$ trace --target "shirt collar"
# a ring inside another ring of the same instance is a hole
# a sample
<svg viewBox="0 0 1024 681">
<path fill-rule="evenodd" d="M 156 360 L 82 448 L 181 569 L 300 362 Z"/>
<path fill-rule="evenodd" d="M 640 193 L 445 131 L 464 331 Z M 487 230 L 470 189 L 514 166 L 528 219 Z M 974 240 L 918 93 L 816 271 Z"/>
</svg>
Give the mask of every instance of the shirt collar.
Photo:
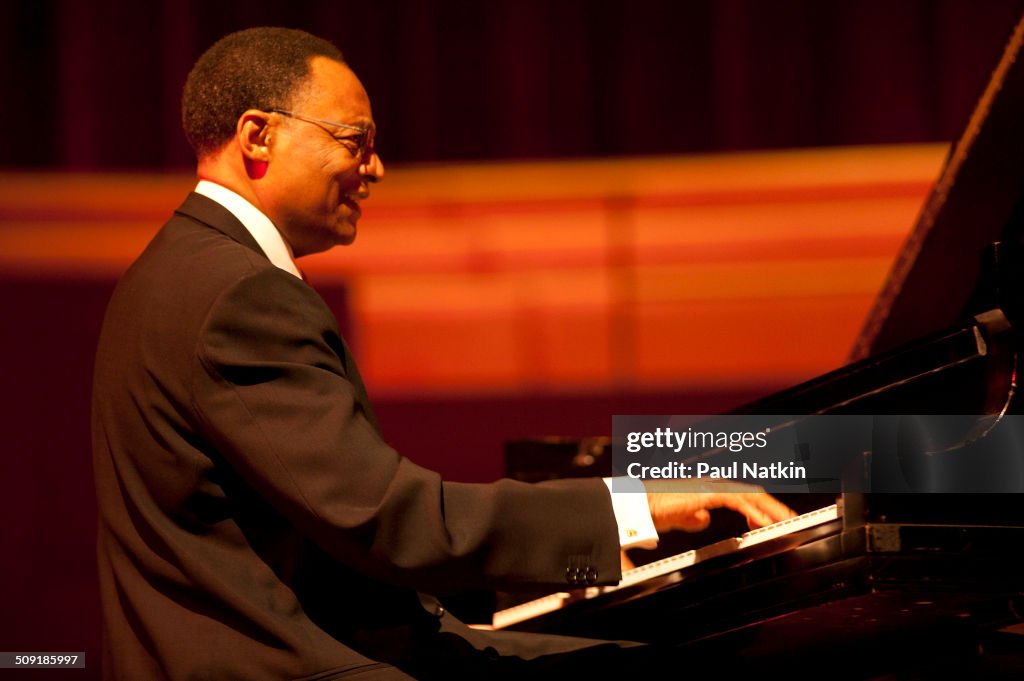
<svg viewBox="0 0 1024 681">
<path fill-rule="evenodd" d="M 295 262 L 290 248 L 280 233 L 268 217 L 248 201 L 237 193 L 223 186 L 207 180 L 200 180 L 194 191 L 220 204 L 236 217 L 252 236 L 273 265 L 288 272 L 301 279 L 302 277 Z"/>
</svg>

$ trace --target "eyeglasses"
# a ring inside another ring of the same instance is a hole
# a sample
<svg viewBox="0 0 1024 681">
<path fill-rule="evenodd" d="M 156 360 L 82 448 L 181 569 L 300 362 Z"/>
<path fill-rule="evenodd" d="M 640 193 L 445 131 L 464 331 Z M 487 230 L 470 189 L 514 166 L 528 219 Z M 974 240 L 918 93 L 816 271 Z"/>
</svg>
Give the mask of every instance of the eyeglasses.
<svg viewBox="0 0 1024 681">
<path fill-rule="evenodd" d="M 337 142 L 343 145 L 354 158 L 362 160 L 367 158 L 368 154 L 373 151 L 374 135 L 375 131 L 371 128 L 360 127 L 308 116 L 285 110 L 275 108 L 268 111 L 280 114 L 295 119 L 313 124 L 327 132 Z M 337 137 L 320 124 L 328 125 L 349 130 L 355 131 L 359 134 Z"/>
</svg>

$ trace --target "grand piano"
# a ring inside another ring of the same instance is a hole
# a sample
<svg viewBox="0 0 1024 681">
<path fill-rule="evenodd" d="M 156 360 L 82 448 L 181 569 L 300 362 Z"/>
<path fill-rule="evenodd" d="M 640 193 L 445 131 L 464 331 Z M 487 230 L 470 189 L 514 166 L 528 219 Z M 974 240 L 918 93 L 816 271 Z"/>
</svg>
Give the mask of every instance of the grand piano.
<svg viewBox="0 0 1024 681">
<path fill-rule="evenodd" d="M 917 493 L 855 485 L 834 494 L 791 494 L 783 499 L 802 515 L 777 526 L 747 533 L 733 518 L 717 518 L 707 534 L 667 538 L 649 563 L 626 572 L 620 585 L 539 596 L 495 612 L 494 628 L 656 642 L 678 648 L 681 658 L 726 655 L 791 678 L 1024 678 L 1024 496 L 1024 445 L 1013 425 L 1023 419 L 1017 376 L 1024 322 L 1024 72 L 1024 18 L 1018 24 L 964 132 L 956 144 L 853 347 L 848 366 L 735 410 L 737 414 L 793 414 L 956 415 L 969 425 L 942 435 L 941 457 L 930 457 L 927 464 L 952 477 L 994 454 L 999 482 L 986 494 Z M 528 481 L 561 475 L 605 475 L 611 473 L 610 439 L 511 442 L 505 451 L 509 474 Z"/>
</svg>

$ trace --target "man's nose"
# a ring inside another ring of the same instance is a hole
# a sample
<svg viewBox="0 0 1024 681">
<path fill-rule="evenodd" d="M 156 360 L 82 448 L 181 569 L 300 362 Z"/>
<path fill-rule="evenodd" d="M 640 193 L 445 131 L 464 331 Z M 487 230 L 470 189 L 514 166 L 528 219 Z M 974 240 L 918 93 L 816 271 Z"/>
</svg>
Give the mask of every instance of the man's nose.
<svg viewBox="0 0 1024 681">
<path fill-rule="evenodd" d="M 365 162 L 360 170 L 361 174 L 365 181 L 370 182 L 378 182 L 383 179 L 385 171 L 383 162 L 378 154 L 374 150 L 371 154 L 369 159 Z"/>
</svg>

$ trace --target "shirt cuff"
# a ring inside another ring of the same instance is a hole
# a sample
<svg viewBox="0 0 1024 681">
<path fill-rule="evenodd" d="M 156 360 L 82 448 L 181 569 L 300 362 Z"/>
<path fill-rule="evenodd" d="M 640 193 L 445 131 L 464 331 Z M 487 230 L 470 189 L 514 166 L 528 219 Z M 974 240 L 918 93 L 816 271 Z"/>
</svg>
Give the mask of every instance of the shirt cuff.
<svg viewBox="0 0 1024 681">
<path fill-rule="evenodd" d="M 659 537 L 654 526 L 647 501 L 646 489 L 640 480 L 627 477 L 603 479 L 610 493 L 613 510 L 618 527 L 620 545 L 621 549 L 641 548 L 652 549 L 656 547 Z"/>
</svg>

